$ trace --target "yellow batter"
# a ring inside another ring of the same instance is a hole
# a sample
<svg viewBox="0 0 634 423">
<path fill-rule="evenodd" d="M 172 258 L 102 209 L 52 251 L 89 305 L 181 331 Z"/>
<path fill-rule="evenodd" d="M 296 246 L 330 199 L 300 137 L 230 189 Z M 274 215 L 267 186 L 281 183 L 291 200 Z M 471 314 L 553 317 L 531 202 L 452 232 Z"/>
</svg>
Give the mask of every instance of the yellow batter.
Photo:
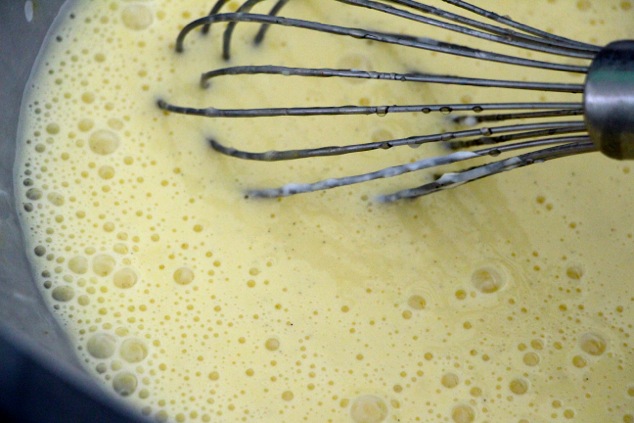
<svg viewBox="0 0 634 423">
<path fill-rule="evenodd" d="M 344 157 L 281 163 L 244 162 L 222 156 L 210 150 L 206 137 L 256 151 L 360 142 L 434 132 L 449 128 L 443 116 L 407 116 L 240 120 L 213 120 L 162 113 L 154 104 L 159 97 L 184 105 L 216 107 L 454 102 L 491 99 L 509 102 L 517 97 L 497 91 L 483 95 L 471 89 L 409 84 L 261 77 L 221 78 L 205 91 L 197 86 L 200 72 L 227 65 L 220 58 L 220 26 L 208 37 L 190 34 L 184 55 L 173 53 L 174 38 L 182 25 L 206 13 L 213 3 L 194 0 L 80 1 L 65 11 L 35 74 L 24 106 L 17 174 L 23 221 L 41 290 L 68 331 L 88 369 L 116 393 L 158 420 L 217 422 L 561 422 L 634 422 L 634 356 L 632 345 L 634 314 L 634 181 L 628 165 L 593 154 L 524 169 L 408 203 L 376 204 L 373 196 L 418 184 L 429 175 L 415 175 L 280 200 L 244 200 L 242 190 L 367 171 L 439 153 L 435 147 L 384 151 Z M 386 71 L 427 70 L 454 73 L 473 68 L 478 75 L 542 79 L 545 73 L 450 58 L 291 29 L 272 28 L 262 48 L 249 45 L 257 27 L 243 23 L 238 26 L 231 65 L 249 63 L 362 68 Z M 634 36 L 632 2 L 619 0 L 495 1 L 496 11 L 579 40 L 601 43 Z M 405 29 L 406 21 L 383 22 L 380 16 L 321 0 L 289 1 L 285 14 L 360 26 L 360 20 L 388 30 Z M 528 92 L 521 99 L 552 100 L 560 97 Z M 553 78 L 575 79 L 566 73 Z M 271 1 L 254 10 L 265 11 Z"/>
</svg>

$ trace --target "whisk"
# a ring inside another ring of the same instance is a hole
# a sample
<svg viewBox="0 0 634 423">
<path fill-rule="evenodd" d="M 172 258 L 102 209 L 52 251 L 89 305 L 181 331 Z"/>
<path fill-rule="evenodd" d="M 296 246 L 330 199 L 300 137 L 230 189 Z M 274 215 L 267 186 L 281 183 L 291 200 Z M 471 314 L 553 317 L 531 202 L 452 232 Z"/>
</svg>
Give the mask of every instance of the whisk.
<svg viewBox="0 0 634 423">
<path fill-rule="evenodd" d="M 267 65 L 236 66 L 208 71 L 201 76 L 201 86 L 206 87 L 212 78 L 246 75 L 270 75 L 316 78 L 334 77 L 460 85 L 520 90 L 538 90 L 579 94 L 582 98 L 576 102 L 544 102 L 301 107 L 226 109 L 181 107 L 160 99 L 157 106 L 169 112 L 219 118 L 250 117 L 375 114 L 381 116 L 393 113 L 452 113 L 454 122 L 464 126 L 462 130 L 341 146 L 258 152 L 238 150 L 209 138 L 211 148 L 225 155 L 246 160 L 277 161 L 339 155 L 404 146 L 416 146 L 431 142 L 442 142 L 450 148 L 447 154 L 423 159 L 366 173 L 306 183 L 290 183 L 278 188 L 248 190 L 248 197 L 280 197 L 349 185 L 482 157 L 496 157 L 503 153 L 516 153 L 510 157 L 438 175 L 432 182 L 379 197 L 382 202 L 421 196 L 531 164 L 579 154 L 597 151 L 616 159 L 634 159 L 634 40 L 615 41 L 603 47 L 573 40 L 534 28 L 460 0 L 441 0 L 460 9 L 461 14 L 411 0 L 332 0 L 347 6 L 361 8 L 407 20 L 412 32 L 428 25 L 479 39 L 586 62 L 582 65 L 529 59 L 403 33 L 393 33 L 367 28 L 348 27 L 278 15 L 290 0 L 276 0 L 267 14 L 251 13 L 252 7 L 266 0 L 246 0 L 234 13 L 220 13 L 229 0 L 218 0 L 209 14 L 186 25 L 176 39 L 176 51 L 183 52 L 187 34 L 200 26 L 205 34 L 213 23 L 226 22 L 222 52 L 224 59 L 230 59 L 232 35 L 237 24 L 245 22 L 262 25 L 253 42 L 260 45 L 271 26 L 295 27 L 317 32 L 408 47 L 480 60 L 566 72 L 585 74 L 585 84 L 492 79 L 425 73 L 400 73 L 355 69 L 311 68 Z"/>
</svg>

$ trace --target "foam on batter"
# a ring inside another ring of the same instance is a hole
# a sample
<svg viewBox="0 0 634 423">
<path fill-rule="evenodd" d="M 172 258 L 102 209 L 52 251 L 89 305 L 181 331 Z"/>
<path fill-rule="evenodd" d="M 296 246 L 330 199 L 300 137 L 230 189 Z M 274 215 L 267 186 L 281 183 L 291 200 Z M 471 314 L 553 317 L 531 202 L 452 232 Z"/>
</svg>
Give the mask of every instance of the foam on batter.
<svg viewBox="0 0 634 423">
<path fill-rule="evenodd" d="M 198 86 L 200 72 L 228 65 L 220 59 L 220 27 L 212 28 L 212 36 L 189 35 L 182 55 L 173 51 L 175 36 L 184 24 L 208 12 L 212 2 L 188 0 L 107 1 L 77 2 L 66 9 L 32 79 L 25 103 L 16 176 L 21 216 L 39 287 L 72 339 L 85 366 L 115 394 L 158 421 L 359 422 L 634 422 L 633 284 L 634 182 L 629 166 L 594 154 L 522 169 L 414 201 L 378 205 L 371 198 L 428 181 L 433 170 L 280 200 L 243 199 L 244 190 L 360 173 L 441 154 L 440 147 L 407 148 L 285 163 L 252 163 L 225 157 L 211 150 L 207 138 L 255 151 L 368 142 L 452 129 L 442 114 L 218 120 L 165 114 L 156 107 L 157 98 L 198 107 L 437 103 L 516 100 L 518 96 L 502 91 L 391 82 L 248 76 L 216 79 L 207 90 Z M 287 28 L 272 28 L 261 48 L 250 45 L 256 26 L 239 24 L 230 65 L 250 63 L 359 68 L 384 71 L 468 72 L 505 78 L 580 80 L 576 77 L 481 63 Z M 519 20 L 584 41 L 600 43 L 634 36 L 632 2 L 617 0 L 580 1 L 501 1 L 490 6 Z M 412 25 L 330 1 L 290 1 L 284 13 L 358 26 L 362 23 L 394 32 Z M 520 95 L 523 100 L 556 100 L 570 97 L 533 92 Z M 263 2 L 254 11 L 264 11 L 273 2 Z"/>
</svg>

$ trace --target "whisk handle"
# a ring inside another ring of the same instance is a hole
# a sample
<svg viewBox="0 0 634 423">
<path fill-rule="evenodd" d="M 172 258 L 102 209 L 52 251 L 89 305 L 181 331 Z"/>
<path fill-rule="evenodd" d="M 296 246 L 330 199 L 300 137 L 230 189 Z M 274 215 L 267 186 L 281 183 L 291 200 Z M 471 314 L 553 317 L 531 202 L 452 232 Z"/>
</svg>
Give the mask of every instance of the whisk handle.
<svg viewBox="0 0 634 423">
<path fill-rule="evenodd" d="M 626 159 L 634 159 L 634 40 L 623 40 L 610 43 L 597 53 L 590 66 L 585 83 L 584 98 L 584 112 L 586 125 L 591 139 L 600 150 L 609 157 L 621 160 Z"/>
</svg>

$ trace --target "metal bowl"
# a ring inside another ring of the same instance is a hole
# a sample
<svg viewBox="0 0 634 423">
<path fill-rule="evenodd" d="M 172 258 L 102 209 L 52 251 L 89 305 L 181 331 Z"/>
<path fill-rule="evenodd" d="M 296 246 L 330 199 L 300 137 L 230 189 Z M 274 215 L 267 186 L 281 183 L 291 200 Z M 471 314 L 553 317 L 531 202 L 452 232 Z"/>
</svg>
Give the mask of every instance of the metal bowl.
<svg viewBox="0 0 634 423">
<path fill-rule="evenodd" d="M 49 31 L 55 24 L 55 18 L 64 8 L 64 0 L 29 1 L 14 0 L 0 2 L 0 102 L 2 109 L 0 116 L 0 420 L 32 422 L 126 422 L 141 421 L 141 418 L 121 403 L 85 371 L 59 324 L 44 302 L 34 281 L 33 272 L 25 253 L 25 246 L 16 210 L 23 205 L 15 196 L 13 172 L 20 112 L 24 90 L 41 47 Z"/>
</svg>

